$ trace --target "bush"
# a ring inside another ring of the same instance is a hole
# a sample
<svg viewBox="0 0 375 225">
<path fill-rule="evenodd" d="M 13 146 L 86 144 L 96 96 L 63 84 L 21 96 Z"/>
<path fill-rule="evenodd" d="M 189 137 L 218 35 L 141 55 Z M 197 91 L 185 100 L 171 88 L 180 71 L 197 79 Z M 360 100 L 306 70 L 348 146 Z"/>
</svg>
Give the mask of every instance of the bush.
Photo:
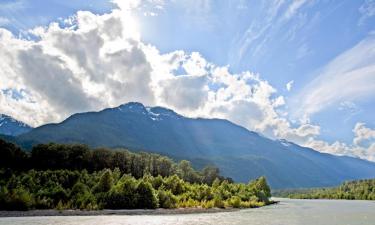
<svg viewBox="0 0 375 225">
<path fill-rule="evenodd" d="M 5 205 L 3 206 L 5 210 L 26 210 L 30 209 L 33 204 L 33 200 L 29 192 L 25 190 L 22 188 L 17 188 L 8 193 L 6 200 L 5 198 Z"/>
<path fill-rule="evenodd" d="M 112 187 L 111 191 L 106 195 L 102 202 L 102 203 L 105 208 L 116 209 L 129 209 L 136 208 L 137 204 L 137 195 L 136 191 L 137 187 L 137 181 L 132 176 L 128 175 L 123 175 L 120 179 L 116 185 Z"/>
<path fill-rule="evenodd" d="M 176 196 L 174 196 L 170 190 L 166 191 L 162 189 L 159 189 L 157 193 L 159 201 L 159 207 L 164 208 L 175 208 L 176 206 L 177 199 Z"/>
<path fill-rule="evenodd" d="M 228 205 L 234 208 L 240 208 L 241 206 L 241 198 L 237 196 L 232 196 L 228 201 Z"/>
<path fill-rule="evenodd" d="M 136 190 L 137 196 L 137 208 L 145 209 L 150 208 L 148 209 L 153 209 L 158 207 L 158 200 L 154 190 L 149 182 L 144 182 L 146 181 L 141 180 Z"/>
<path fill-rule="evenodd" d="M 98 184 L 93 188 L 94 193 L 105 192 L 111 191 L 110 190 L 112 186 L 113 182 L 113 180 L 112 173 L 110 169 L 106 169 L 102 175 L 100 179 Z"/>
<path fill-rule="evenodd" d="M 220 208 L 224 208 L 225 206 L 223 201 L 219 196 L 215 196 L 213 200 L 214 207 Z"/>
</svg>

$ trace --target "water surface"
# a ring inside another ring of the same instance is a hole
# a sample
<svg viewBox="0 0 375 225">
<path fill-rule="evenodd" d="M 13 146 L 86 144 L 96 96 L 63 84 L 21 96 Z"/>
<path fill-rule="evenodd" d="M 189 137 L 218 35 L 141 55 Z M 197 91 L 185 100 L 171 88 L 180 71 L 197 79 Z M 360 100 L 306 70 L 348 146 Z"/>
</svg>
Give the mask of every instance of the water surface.
<svg viewBox="0 0 375 225">
<path fill-rule="evenodd" d="M 328 200 L 304 200 L 278 199 L 281 203 L 256 209 L 249 209 L 232 212 L 225 212 L 206 214 L 159 215 L 145 215 L 123 216 L 112 215 L 110 216 L 89 216 L 31 217 L 20 217 L 0 218 L 0 224 L 22 224 L 29 225 L 34 224 L 43 225 L 47 224 L 82 225 L 103 224 L 107 225 L 118 224 L 136 224 L 142 225 L 147 224 L 176 225 L 181 224 L 198 225 L 202 224 L 207 225 L 231 224 L 246 225 L 252 224 L 256 225 L 260 224 L 275 225 L 294 225 L 298 224 L 309 225 L 355 225 L 359 224 L 368 225 L 375 225 L 375 201 L 369 201 Z"/>
</svg>

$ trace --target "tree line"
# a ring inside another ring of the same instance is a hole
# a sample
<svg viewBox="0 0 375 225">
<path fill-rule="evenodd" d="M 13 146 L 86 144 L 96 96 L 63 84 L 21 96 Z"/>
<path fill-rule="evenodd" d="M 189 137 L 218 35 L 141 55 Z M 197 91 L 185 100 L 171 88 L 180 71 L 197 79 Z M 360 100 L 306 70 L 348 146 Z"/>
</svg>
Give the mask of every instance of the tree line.
<svg viewBox="0 0 375 225">
<path fill-rule="evenodd" d="M 296 190 L 284 190 L 275 192 L 272 194 L 282 197 L 286 197 L 298 199 L 336 199 L 359 200 L 375 200 L 375 179 L 368 179 L 364 180 L 348 181 L 337 187 L 325 188 L 304 189 Z"/>
<path fill-rule="evenodd" d="M 89 172 L 99 171 L 107 168 L 112 170 L 118 168 L 123 173 L 132 175 L 136 178 L 140 178 L 147 174 L 154 176 L 171 176 L 175 174 L 186 181 L 194 183 L 204 183 L 211 184 L 217 177 L 220 181 L 226 179 L 231 182 L 231 178 L 226 178 L 221 176 L 218 168 L 212 166 L 208 166 L 197 172 L 192 166 L 190 162 L 186 160 L 181 160 L 178 164 L 168 157 L 157 154 L 142 152 L 134 152 L 124 149 L 118 149 L 112 150 L 105 148 L 90 149 L 88 146 L 79 144 L 60 144 L 52 143 L 35 145 L 30 152 L 25 152 L 17 146 L 13 144 L 0 139 L 0 168 L 22 171 L 31 169 L 42 170 L 56 170 L 60 169 L 77 170 L 81 170 L 85 169 Z"/>
<path fill-rule="evenodd" d="M 218 168 L 213 167 L 207 167 L 200 171 L 196 171 L 187 160 L 183 160 L 177 163 L 167 157 L 150 153 L 136 153 L 125 150 L 91 149 L 83 145 L 44 144 L 35 146 L 30 153 L 25 152 L 15 145 L 0 140 L 0 210 L 56 209 L 87 209 L 91 210 L 104 208 L 113 209 L 196 207 L 210 208 L 215 207 L 258 207 L 270 203 L 269 199 L 271 195 L 266 179 L 262 177 L 246 184 L 240 183 L 234 183 L 229 179 L 220 176 Z"/>
</svg>

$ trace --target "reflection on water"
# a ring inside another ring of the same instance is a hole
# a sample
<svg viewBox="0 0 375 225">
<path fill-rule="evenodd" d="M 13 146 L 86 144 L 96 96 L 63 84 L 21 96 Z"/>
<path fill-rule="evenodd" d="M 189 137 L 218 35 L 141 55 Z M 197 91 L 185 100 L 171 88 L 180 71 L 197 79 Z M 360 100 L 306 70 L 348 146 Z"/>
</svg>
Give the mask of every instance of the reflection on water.
<svg viewBox="0 0 375 225">
<path fill-rule="evenodd" d="M 113 224 L 137 224 L 141 225 L 148 224 L 172 225 L 181 224 L 187 224 L 196 225 L 203 224 L 208 225 L 212 224 L 216 225 L 221 224 L 260 224 L 279 225 L 283 224 L 288 225 L 300 224 L 307 225 L 316 225 L 321 224 L 328 225 L 350 225 L 354 224 L 375 225 L 375 201 L 369 201 L 326 200 L 300 200 L 278 199 L 282 201 L 278 205 L 274 205 L 256 209 L 249 209 L 233 212 L 228 212 L 208 214 L 161 215 L 127 216 L 80 216 L 58 217 L 31 217 L 9 218 L 0 218 L 0 224 L 23 224 L 27 225 L 36 224 L 46 224 L 81 225 L 104 224 L 108 225 Z"/>
</svg>

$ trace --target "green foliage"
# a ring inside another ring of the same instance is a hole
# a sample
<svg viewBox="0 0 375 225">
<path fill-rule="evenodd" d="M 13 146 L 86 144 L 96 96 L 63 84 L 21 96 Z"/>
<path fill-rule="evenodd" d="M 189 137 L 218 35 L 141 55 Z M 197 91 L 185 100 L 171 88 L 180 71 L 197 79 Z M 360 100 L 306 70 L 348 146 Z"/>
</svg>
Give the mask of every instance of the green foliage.
<svg viewBox="0 0 375 225">
<path fill-rule="evenodd" d="M 149 182 L 141 180 L 138 185 L 136 189 L 137 199 L 137 203 L 136 208 L 148 209 L 147 208 L 153 209 L 158 207 L 158 200 L 154 190 Z"/>
<path fill-rule="evenodd" d="M 176 207 L 177 199 L 175 195 L 174 196 L 170 190 L 165 190 L 162 188 L 158 190 L 157 194 L 159 201 L 159 207 L 162 208 L 174 208 Z"/>
<path fill-rule="evenodd" d="M 165 182 L 164 183 L 165 187 L 169 190 L 175 195 L 177 195 L 181 194 L 185 191 L 185 187 L 184 186 L 185 182 L 180 178 L 176 175 L 173 175 L 173 176 L 166 178 Z"/>
<path fill-rule="evenodd" d="M 168 177 L 146 175 L 138 179 L 131 175 L 123 173 L 120 179 L 113 179 L 115 173 L 108 169 L 92 173 L 84 171 L 54 170 L 40 171 L 30 170 L 26 172 L 17 172 L 7 179 L 2 178 L 0 182 L 5 184 L 0 187 L 0 209 L 7 210 L 48 209 L 54 208 L 59 210 L 68 209 L 84 209 L 91 210 L 103 208 L 114 209 L 132 209 L 136 208 L 153 209 L 159 207 L 165 208 L 188 207 L 216 208 L 233 207 L 258 207 L 268 203 L 268 199 L 265 194 L 262 198 L 258 197 L 259 193 L 266 193 L 267 186 L 263 187 L 266 183 L 260 179 L 245 185 L 216 180 L 213 185 L 187 182 L 175 175 Z M 255 189 L 261 187 L 266 190 Z M 30 183 L 23 183 L 25 181 Z"/>
<path fill-rule="evenodd" d="M 9 191 L 5 188 L 2 188 L 0 196 L 0 200 L 1 204 L 0 205 L 0 209 L 5 210 L 29 210 L 33 203 L 33 200 L 31 195 L 28 191 L 21 187 L 16 188 Z"/>
<path fill-rule="evenodd" d="M 224 206 L 224 202 L 220 196 L 215 196 L 213 200 L 214 207 L 220 208 L 224 208 L 225 204 Z"/>
<path fill-rule="evenodd" d="M 137 200 L 136 189 L 138 184 L 137 180 L 133 177 L 129 175 L 123 175 L 116 185 L 114 185 L 110 191 L 106 196 L 102 203 L 105 208 L 116 209 L 127 209 L 136 208 L 137 204 Z"/>
<path fill-rule="evenodd" d="M 375 200 L 375 179 L 369 179 L 367 180 L 361 180 L 355 181 L 345 182 L 341 185 L 337 187 L 329 188 L 306 189 L 292 190 L 284 190 L 276 192 L 275 195 L 283 197 L 287 197 L 301 199 L 336 199 L 359 200 Z"/>
<path fill-rule="evenodd" d="M 113 184 L 113 179 L 111 170 L 108 169 L 107 168 L 101 176 L 99 182 L 94 188 L 94 192 L 106 192 L 110 191 Z"/>
<path fill-rule="evenodd" d="M 241 198 L 237 196 L 232 196 L 228 201 L 228 205 L 234 208 L 240 208 L 241 206 Z"/>
<path fill-rule="evenodd" d="M 0 168 L 16 170 L 26 170 L 30 169 L 47 170 L 56 170 L 60 169 L 77 170 L 86 170 L 90 172 L 99 171 L 105 169 L 110 169 L 114 172 L 112 180 L 117 181 L 122 173 L 130 174 L 136 178 L 140 178 L 147 174 L 153 177 L 159 176 L 164 177 L 175 175 L 190 183 L 204 183 L 211 184 L 216 179 L 222 180 L 230 178 L 225 178 L 220 175 L 218 168 L 210 166 L 205 168 L 201 171 L 196 171 L 189 161 L 183 160 L 177 164 L 170 158 L 156 154 L 141 152 L 137 153 L 131 152 L 125 149 L 110 150 L 105 148 L 91 149 L 88 146 L 79 144 L 59 144 L 53 143 L 43 144 L 39 144 L 33 147 L 31 153 L 27 154 L 15 145 L 4 141 L 0 139 Z"/>
<path fill-rule="evenodd" d="M 0 171 L 0 210 L 56 209 L 60 210 L 69 209 L 81 209 L 92 210 L 105 208 L 110 209 L 128 209 L 141 208 L 145 209 L 187 207 L 217 208 L 232 207 L 257 207 L 268 203 L 270 191 L 265 178 L 260 178 L 248 184 L 237 184 L 220 176 L 218 168 L 212 167 L 207 167 L 201 171 L 194 170 L 189 162 L 184 160 L 177 164 L 167 157 L 148 153 L 132 153 L 128 151 L 112 151 L 105 149 L 90 150 L 87 146 L 78 145 L 45 144 L 34 147 L 30 156 L 22 152 L 15 146 L 0 142 L 0 144 L 8 146 L 8 156 L 18 162 L 25 162 L 24 167 L 2 163 Z"/>
</svg>

